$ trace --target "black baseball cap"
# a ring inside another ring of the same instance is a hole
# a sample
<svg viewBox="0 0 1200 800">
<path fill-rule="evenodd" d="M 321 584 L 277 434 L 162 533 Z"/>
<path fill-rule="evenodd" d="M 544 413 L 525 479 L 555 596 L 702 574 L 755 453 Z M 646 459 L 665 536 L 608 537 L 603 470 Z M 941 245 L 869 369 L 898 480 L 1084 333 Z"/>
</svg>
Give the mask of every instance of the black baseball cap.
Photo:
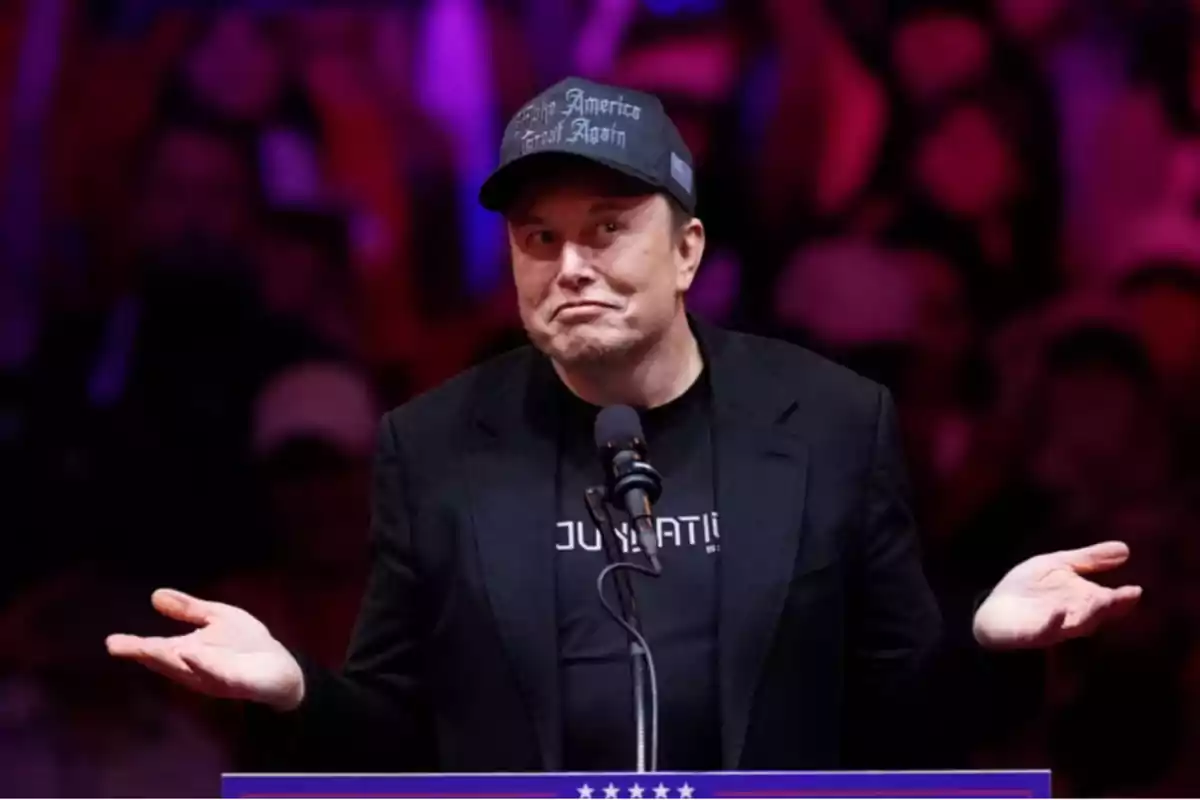
<svg viewBox="0 0 1200 800">
<path fill-rule="evenodd" d="M 508 123 L 500 149 L 499 166 L 482 185 L 478 197 L 483 208 L 502 212 L 515 197 L 528 177 L 555 160 L 579 159 L 607 167 L 671 195 L 689 213 L 695 213 L 696 199 L 693 158 L 675 125 L 667 115 L 660 100 L 652 94 L 570 76 L 547 89 L 521 108 Z"/>
</svg>

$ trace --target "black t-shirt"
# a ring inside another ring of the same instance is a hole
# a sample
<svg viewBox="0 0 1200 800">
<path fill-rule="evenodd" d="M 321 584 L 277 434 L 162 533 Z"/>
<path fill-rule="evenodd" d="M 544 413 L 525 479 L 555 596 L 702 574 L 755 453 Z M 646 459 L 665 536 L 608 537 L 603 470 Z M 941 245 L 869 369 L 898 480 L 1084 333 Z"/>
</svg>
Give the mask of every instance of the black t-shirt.
<svg viewBox="0 0 1200 800">
<path fill-rule="evenodd" d="M 716 653 L 718 517 L 715 509 L 709 393 L 706 374 L 673 403 L 641 413 L 651 464 L 663 475 L 663 493 L 655 508 L 663 575 L 657 578 L 629 572 L 644 632 L 654 657 L 659 693 L 659 770 L 702 771 L 719 769 L 720 758 Z M 560 658 L 563 691 L 565 767 L 572 771 L 622 771 L 636 768 L 631 661 L 627 634 L 603 608 L 596 592 L 596 578 L 607 563 L 600 535 L 587 510 L 583 491 L 604 482 L 594 445 L 593 426 L 598 410 L 563 389 L 565 410 L 558 469 L 557 582 Z M 624 511 L 610 510 L 623 548 L 644 564 L 635 536 L 631 542 Z M 614 609 L 619 608 L 612 575 L 605 582 L 605 595 Z"/>
</svg>

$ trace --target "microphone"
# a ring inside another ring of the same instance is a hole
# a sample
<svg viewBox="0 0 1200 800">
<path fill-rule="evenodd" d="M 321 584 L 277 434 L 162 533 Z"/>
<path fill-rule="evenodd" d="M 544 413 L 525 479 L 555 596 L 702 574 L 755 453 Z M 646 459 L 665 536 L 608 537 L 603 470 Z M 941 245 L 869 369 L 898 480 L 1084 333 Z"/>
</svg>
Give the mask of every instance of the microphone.
<svg viewBox="0 0 1200 800">
<path fill-rule="evenodd" d="M 652 507 L 662 493 L 662 477 L 647 461 L 647 449 L 638 413 L 628 405 L 607 406 L 597 414 L 594 431 L 595 441 L 604 469 L 609 501 L 624 508 L 629 516 L 632 528 L 655 573 L 660 573 L 657 536 Z"/>
<path fill-rule="evenodd" d="M 656 530 L 652 509 L 662 490 L 662 477 L 647 461 L 647 448 L 637 412 L 628 405 L 604 407 L 596 417 L 594 434 L 605 477 L 605 487 L 591 487 L 585 493 L 589 512 L 604 537 L 610 562 L 597 576 L 597 593 L 604 608 L 629 635 L 633 690 L 635 748 L 637 772 L 657 771 L 659 743 L 659 707 L 657 674 L 651 649 L 643 633 L 628 572 L 633 571 L 653 577 L 661 577 Z M 607 503 L 624 506 L 651 567 L 622 560 Z M 612 607 L 603 591 L 604 579 L 614 573 L 621 613 Z M 647 710 L 649 714 L 649 734 L 647 738 Z"/>
</svg>

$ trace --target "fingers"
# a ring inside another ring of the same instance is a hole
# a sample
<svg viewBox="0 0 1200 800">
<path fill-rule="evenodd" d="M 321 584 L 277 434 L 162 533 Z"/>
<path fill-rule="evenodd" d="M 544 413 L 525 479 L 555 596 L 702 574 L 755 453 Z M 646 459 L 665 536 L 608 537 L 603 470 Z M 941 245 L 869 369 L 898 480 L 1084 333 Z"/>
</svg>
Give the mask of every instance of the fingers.
<svg viewBox="0 0 1200 800">
<path fill-rule="evenodd" d="M 1065 625 L 1067 621 L 1068 613 L 1066 609 L 1058 609 L 1051 615 L 1043 629 L 1043 633 L 1060 629 Z"/>
<path fill-rule="evenodd" d="M 209 652 L 202 648 L 194 648 L 179 652 L 180 659 L 190 669 L 205 676 L 210 679 L 219 682 L 227 682 L 227 670 L 220 661 L 211 657 Z"/>
<path fill-rule="evenodd" d="M 113 634 L 107 638 L 106 644 L 110 654 L 143 662 L 154 661 L 171 668 L 187 671 L 187 667 L 178 657 L 169 640 L 159 637 L 140 637 L 124 634 Z"/>
<path fill-rule="evenodd" d="M 106 640 L 109 652 L 113 655 L 127 658 L 138 663 L 156 673 L 192 689 L 211 694 L 220 694 L 214 689 L 221 685 L 222 679 L 213 668 L 209 658 L 198 658 L 194 653 L 198 648 L 179 639 L 167 639 L 156 637 L 139 637 L 115 633 Z"/>
<path fill-rule="evenodd" d="M 199 676 L 194 673 L 181 661 L 177 667 L 158 658 L 149 656 L 136 656 L 132 659 L 154 672 L 189 688 L 200 690 L 204 687 Z"/>
<path fill-rule="evenodd" d="M 151 602 L 158 611 L 173 619 L 198 625 L 206 625 L 212 620 L 217 604 L 206 602 L 174 589 L 159 589 L 152 594 Z M 166 661 L 175 660 L 174 666 L 185 668 L 173 655 L 167 640 L 161 637 L 143 637 L 120 633 L 107 636 L 106 645 L 111 655 L 132 658 L 150 657 Z"/>
<path fill-rule="evenodd" d="M 1134 608 L 1141 596 L 1143 590 L 1138 586 L 1123 586 L 1117 589 L 1106 589 L 1089 597 L 1081 609 L 1072 613 L 1069 620 L 1063 626 L 1064 633 L 1070 637 L 1088 636 L 1102 625 L 1125 616 Z"/>
<path fill-rule="evenodd" d="M 1113 615 L 1126 612 L 1132 608 L 1141 597 L 1142 591 L 1141 586 L 1123 586 L 1117 589 L 1098 587 L 1088 599 L 1089 605 L 1087 610 L 1092 615 L 1101 615 L 1107 618 Z"/>
<path fill-rule="evenodd" d="M 1129 614 L 1137 604 L 1142 594 L 1141 586 L 1123 586 L 1110 592 L 1106 608 L 1103 613 L 1106 620 L 1119 619 Z"/>
<path fill-rule="evenodd" d="M 1094 632 L 1108 617 L 1108 605 L 1105 601 L 1089 600 L 1082 608 L 1070 614 L 1062 627 L 1062 634 L 1068 638 L 1075 638 L 1087 636 Z"/>
<path fill-rule="evenodd" d="M 1128 560 L 1130 553 L 1129 547 L 1123 542 L 1117 541 L 1108 541 L 1073 550 L 1062 551 L 1056 556 L 1069 565 L 1079 574 L 1087 574 L 1116 568 Z"/>
<path fill-rule="evenodd" d="M 1069 628 L 1068 613 L 1066 609 L 1056 609 L 1037 632 L 1029 634 L 1026 640 L 1022 642 L 1022 645 L 1032 644 L 1037 646 L 1060 637 L 1063 631 Z"/>
<path fill-rule="evenodd" d="M 113 634 L 106 639 L 107 650 L 112 655 L 133 660 L 154 671 L 167 677 L 185 682 L 191 678 L 192 669 L 180 658 L 178 651 L 169 640 L 158 637 L 140 637 L 123 634 Z"/>
<path fill-rule="evenodd" d="M 1112 602 L 1127 608 L 1131 608 L 1140 598 L 1142 594 L 1142 587 L 1138 586 L 1129 585 L 1117 588 L 1112 591 Z"/>
<path fill-rule="evenodd" d="M 256 698 L 259 694 L 244 674 L 240 674 L 236 665 L 230 663 L 228 656 L 203 646 L 186 648 L 180 651 L 180 657 L 190 670 L 198 688 L 211 695 L 223 697 Z"/>
<path fill-rule="evenodd" d="M 134 657 L 142 653 L 145 646 L 145 640 L 141 637 L 124 634 L 114 634 L 106 637 L 106 646 L 109 653 L 114 656 L 121 657 Z"/>
<path fill-rule="evenodd" d="M 151 599 L 154 606 L 159 612 L 173 619 L 197 625 L 204 625 L 211 621 L 214 610 L 213 604 L 173 589 L 159 589 L 153 593 Z"/>
</svg>

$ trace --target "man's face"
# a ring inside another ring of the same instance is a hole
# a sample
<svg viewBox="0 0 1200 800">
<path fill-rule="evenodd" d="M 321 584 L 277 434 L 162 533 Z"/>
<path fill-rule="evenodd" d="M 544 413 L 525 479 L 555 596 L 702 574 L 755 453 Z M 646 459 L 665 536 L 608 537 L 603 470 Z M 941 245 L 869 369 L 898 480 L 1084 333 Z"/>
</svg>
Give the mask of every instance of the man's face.
<svg viewBox="0 0 1200 800">
<path fill-rule="evenodd" d="M 970 218 L 978 218 L 994 212 L 1010 199 L 1017 189 L 1019 164 L 1010 144 L 986 110 L 973 105 L 966 105 L 950 112 L 920 146 L 916 164 L 917 176 L 922 186 L 938 205 L 955 215 Z"/>
<path fill-rule="evenodd" d="M 240 159 L 235 148 L 225 142 L 197 132 L 182 130 L 171 133 L 160 142 L 144 188 L 140 210 L 140 226 L 144 245 L 156 248 L 177 243 L 190 234 L 201 235 L 216 242 L 236 242 L 249 224 L 252 177 Z"/>
<path fill-rule="evenodd" d="M 943 13 L 926 13 L 905 21 L 897 31 L 892 42 L 892 58 L 902 86 L 910 97 L 923 102 L 967 84 L 986 73 L 991 57 L 990 43 L 986 32 L 979 23 L 969 17 Z"/>
<path fill-rule="evenodd" d="M 923 363 L 931 367 L 948 370 L 959 366 L 970 347 L 973 335 L 962 279 L 952 266 L 933 253 L 914 251 L 905 255 L 905 263 L 910 272 L 916 295 L 916 315 L 913 342 Z"/>
<path fill-rule="evenodd" d="M 1052 31 L 1069 10 L 1067 0 L 996 0 L 996 14 L 1007 30 L 1022 40 L 1033 41 L 1042 39 Z"/>
<path fill-rule="evenodd" d="M 1116 369 L 1097 365 L 1076 368 L 1052 377 L 1045 396 L 1046 434 L 1040 439 L 1034 471 L 1043 485 L 1052 490 L 1093 494 L 1128 480 L 1131 470 L 1145 466 L 1153 456 L 1147 448 L 1155 439 L 1151 432 L 1159 417 L 1133 379 Z"/>
<path fill-rule="evenodd" d="M 192 87 L 206 104 L 235 119 L 260 120 L 270 113 L 282 91 L 284 68 L 279 46 L 267 26 L 250 14 L 234 11 L 220 15 L 187 60 L 185 68 Z"/>
<path fill-rule="evenodd" d="M 1188 379 L 1200 373 L 1200 298 L 1193 293 L 1167 286 L 1160 286 L 1141 291 L 1133 300 L 1133 309 L 1149 353 L 1158 371 L 1170 387 L 1186 385 Z"/>
<path fill-rule="evenodd" d="M 508 229 L 520 315 L 533 344 L 561 364 L 570 366 L 601 362 L 646 349 L 660 338 L 682 309 L 682 296 L 691 284 L 703 250 L 703 228 L 697 220 L 677 229 L 669 203 L 659 195 L 631 194 L 614 180 L 598 175 L 531 187 L 508 215 Z"/>
</svg>

